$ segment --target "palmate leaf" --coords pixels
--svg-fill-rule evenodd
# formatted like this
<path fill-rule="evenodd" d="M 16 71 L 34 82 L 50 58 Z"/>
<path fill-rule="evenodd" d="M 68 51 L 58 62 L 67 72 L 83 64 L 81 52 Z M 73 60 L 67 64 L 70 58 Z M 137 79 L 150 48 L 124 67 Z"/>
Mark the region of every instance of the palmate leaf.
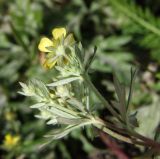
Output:
<path fill-rule="evenodd" d="M 33 79 L 29 81 L 28 84 L 29 85 L 23 84 L 25 83 L 20 82 L 20 84 L 22 87 L 22 92 L 18 92 L 21 94 L 26 96 L 30 96 L 34 98 L 39 102 L 43 102 L 48 100 L 50 99 L 50 95 L 49 91 L 45 85 L 42 81 L 35 79 Z"/>
<path fill-rule="evenodd" d="M 123 120 L 125 121 L 127 118 L 127 114 L 130 102 L 132 96 L 133 86 L 137 71 L 136 68 L 134 71 L 131 67 L 131 78 L 129 92 L 127 101 L 126 99 L 126 95 L 125 86 L 119 82 L 118 77 L 117 79 L 115 72 L 113 76 L 115 90 L 118 98 L 118 102 L 113 101 L 112 104 L 119 112 L 120 113 Z M 135 115 L 131 117 L 129 117 L 129 119 L 132 123 L 131 124 L 135 126 L 138 126 L 138 123 L 136 119 Z"/>
<path fill-rule="evenodd" d="M 50 99 L 49 91 L 48 90 L 44 83 L 40 80 L 36 79 L 31 79 L 33 80 L 30 80 L 28 84 L 28 88 L 33 91 L 34 94 L 35 92 L 35 96 L 38 96 L 42 98 L 43 100 L 43 98 Z"/>
<path fill-rule="evenodd" d="M 112 102 L 112 103 L 119 111 L 121 115 L 123 120 L 125 121 L 126 119 L 126 93 L 124 85 L 120 84 L 119 80 L 118 79 L 115 74 L 115 72 L 113 76 L 115 90 L 118 98 L 118 102 L 114 103 L 116 102 Z"/>

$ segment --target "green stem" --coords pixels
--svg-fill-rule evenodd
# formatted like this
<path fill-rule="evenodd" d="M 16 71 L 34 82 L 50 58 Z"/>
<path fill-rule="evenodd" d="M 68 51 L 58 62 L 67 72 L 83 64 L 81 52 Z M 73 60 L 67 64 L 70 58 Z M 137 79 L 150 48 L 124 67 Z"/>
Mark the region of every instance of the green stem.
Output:
<path fill-rule="evenodd" d="M 124 142 L 126 142 L 132 144 L 133 144 L 150 147 L 154 153 L 159 153 L 160 147 L 160 143 L 156 142 L 153 140 L 143 136 L 133 131 L 134 132 L 128 132 L 128 137 L 114 131 L 108 128 L 104 121 L 98 118 L 95 118 L 95 121 L 97 122 L 93 122 L 93 125 L 97 128 L 111 136 L 115 138 Z"/>
<path fill-rule="evenodd" d="M 111 130 L 106 127 L 99 124 L 94 124 L 95 127 L 101 130 L 111 136 L 115 138 L 124 142 L 131 143 L 129 144 L 134 144 L 132 140 L 132 139 L 129 138 L 121 135 Z"/>
<path fill-rule="evenodd" d="M 106 124 L 105 125 L 104 121 L 99 118 L 94 118 L 93 123 L 94 126 L 102 131 L 115 138 L 121 141 L 126 142 L 130 144 L 135 144 L 144 146 L 145 144 L 145 142 L 137 140 L 136 138 L 128 136 L 128 137 L 114 131 L 108 128 Z"/>
<path fill-rule="evenodd" d="M 107 107 L 107 108 L 113 116 L 117 118 L 117 119 L 121 121 L 121 119 L 119 115 L 109 104 L 106 100 L 99 92 L 95 86 L 93 84 L 89 78 L 90 77 L 86 74 L 84 74 L 83 76 L 82 74 L 85 83 L 89 86 L 89 87 L 96 95 L 103 104 L 103 105 Z"/>

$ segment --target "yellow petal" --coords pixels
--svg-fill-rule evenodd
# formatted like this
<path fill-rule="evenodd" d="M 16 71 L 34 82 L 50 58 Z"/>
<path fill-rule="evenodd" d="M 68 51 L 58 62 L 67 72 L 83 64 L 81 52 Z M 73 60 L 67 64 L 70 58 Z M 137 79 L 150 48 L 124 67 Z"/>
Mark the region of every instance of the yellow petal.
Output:
<path fill-rule="evenodd" d="M 57 62 L 57 60 L 55 60 L 52 62 L 51 63 L 47 60 L 46 60 L 43 65 L 43 67 L 47 69 L 52 69 L 50 68 L 54 67 Z"/>
<path fill-rule="evenodd" d="M 10 147 L 14 146 L 19 142 L 20 138 L 20 136 L 13 136 L 10 134 L 8 134 L 5 136 L 4 145 L 9 148 Z"/>
<path fill-rule="evenodd" d="M 51 52 L 45 47 L 49 47 L 53 45 L 52 41 L 49 39 L 45 37 L 43 38 L 42 38 L 38 46 L 38 49 L 42 52 Z"/>
<path fill-rule="evenodd" d="M 56 48 L 57 48 L 60 43 L 60 40 L 58 39 L 53 39 L 53 47 Z"/>
<path fill-rule="evenodd" d="M 13 139 L 13 143 L 16 144 L 19 142 L 20 138 L 20 136 L 15 136 Z"/>
<path fill-rule="evenodd" d="M 66 29 L 64 28 L 56 28 L 52 30 L 52 34 L 54 38 L 54 39 L 58 39 L 63 37 L 64 36 L 65 38 L 66 34 Z"/>
<path fill-rule="evenodd" d="M 5 138 L 6 141 L 10 141 L 12 138 L 13 137 L 9 134 L 8 133 L 5 137 Z"/>
<path fill-rule="evenodd" d="M 49 65 L 50 70 L 53 66 L 54 67 L 57 62 L 57 60 L 55 60 L 55 61 L 49 64 Z"/>

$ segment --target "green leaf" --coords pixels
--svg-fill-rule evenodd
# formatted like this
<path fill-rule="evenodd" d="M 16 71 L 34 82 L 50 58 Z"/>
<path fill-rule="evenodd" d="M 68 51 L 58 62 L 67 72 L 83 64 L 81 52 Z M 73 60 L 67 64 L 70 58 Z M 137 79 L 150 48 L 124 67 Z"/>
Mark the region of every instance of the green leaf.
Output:
<path fill-rule="evenodd" d="M 56 118 L 49 120 L 46 124 L 50 125 L 50 124 L 54 125 L 58 123 Z"/>
<path fill-rule="evenodd" d="M 84 61 L 84 57 L 83 52 L 82 48 L 83 49 L 81 44 L 79 44 L 77 45 L 76 43 L 75 48 L 75 53 L 81 62 L 82 64 Z"/>
<path fill-rule="evenodd" d="M 82 103 L 75 98 L 71 98 L 66 101 L 77 109 L 83 112 L 86 112 L 84 107 Z"/>
<path fill-rule="evenodd" d="M 35 104 L 30 106 L 30 108 L 37 108 L 37 109 L 42 107 L 45 106 L 45 103 L 37 103 Z"/>
<path fill-rule="evenodd" d="M 61 108 L 57 108 L 54 106 L 49 109 L 47 110 L 49 111 L 55 115 L 60 117 L 69 118 L 75 118 L 74 114 L 70 113 L 71 112 L 66 111 L 66 109 Z"/>
<path fill-rule="evenodd" d="M 72 82 L 78 80 L 82 78 L 78 76 L 74 76 L 76 77 L 68 77 L 61 80 L 59 80 L 55 82 L 48 84 L 47 85 L 47 86 L 54 87 L 64 85 Z"/>
<path fill-rule="evenodd" d="M 72 131 L 78 128 L 82 127 L 86 125 L 91 125 L 92 123 L 92 121 L 86 120 L 81 123 L 73 125 L 70 125 L 63 128 L 58 129 L 58 130 L 53 132 L 53 134 L 45 136 L 48 137 L 52 137 L 54 139 L 58 139 L 63 137 L 70 133 Z"/>
<path fill-rule="evenodd" d="M 131 77 L 130 86 L 128 98 L 126 107 L 128 107 L 126 109 L 128 110 L 130 102 L 132 97 L 133 87 L 136 76 L 137 72 L 137 69 L 133 70 L 131 67 Z"/>
<path fill-rule="evenodd" d="M 54 130 L 53 134 L 49 135 L 45 135 L 45 137 L 52 137 L 52 139 L 55 139 L 53 140 L 62 138 L 68 134 L 73 130 L 77 128 L 77 125 L 71 125 L 73 126 L 68 126 L 64 128 L 61 128 L 57 130 Z"/>
<path fill-rule="evenodd" d="M 72 125 L 77 125 L 82 123 L 86 121 L 87 120 L 82 118 L 72 119 L 61 117 L 57 117 L 57 120 L 59 124 L 63 124 Z"/>
<path fill-rule="evenodd" d="M 139 125 L 138 129 L 137 127 L 136 130 L 137 132 L 153 139 L 155 135 L 156 131 L 157 128 L 160 123 L 160 108 L 159 104 L 160 100 L 159 96 L 155 94 L 152 94 L 154 98 L 153 97 L 153 101 L 152 105 L 145 106 L 138 109 L 137 118 Z"/>
<path fill-rule="evenodd" d="M 90 66 L 92 63 L 95 57 L 97 49 L 97 47 L 95 45 L 93 53 L 90 57 L 87 63 L 86 64 L 85 68 L 86 72 L 89 70 Z"/>
<path fill-rule="evenodd" d="M 122 117 L 125 122 L 126 118 L 126 94 L 124 85 L 120 84 L 119 80 L 118 79 L 114 73 L 113 77 L 115 90 L 118 97 L 118 103 L 116 107 L 119 106 L 118 110 L 119 110 Z"/>

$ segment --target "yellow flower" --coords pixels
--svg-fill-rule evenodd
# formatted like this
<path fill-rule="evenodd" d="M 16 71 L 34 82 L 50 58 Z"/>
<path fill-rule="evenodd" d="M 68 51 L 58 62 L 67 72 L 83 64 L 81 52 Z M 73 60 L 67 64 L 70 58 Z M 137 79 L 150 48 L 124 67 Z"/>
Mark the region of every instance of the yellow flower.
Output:
<path fill-rule="evenodd" d="M 38 49 L 42 52 L 48 54 L 44 57 L 44 61 L 43 65 L 45 68 L 49 68 L 49 69 L 55 66 L 55 64 L 59 61 L 63 63 L 65 60 L 66 62 L 65 48 L 66 46 L 70 46 L 75 43 L 75 41 L 73 35 L 74 34 L 68 34 L 70 35 L 66 36 L 67 33 L 65 28 L 56 28 L 52 30 L 52 34 L 53 38 L 51 40 L 48 38 L 47 37 L 43 37 L 40 41 L 39 46 L 38 44 Z"/>
<path fill-rule="evenodd" d="M 4 146 L 9 149 L 13 148 L 15 146 L 19 143 L 20 139 L 20 136 L 16 135 L 17 136 L 14 136 L 10 134 L 6 134 L 5 137 L 4 142 Z"/>
<path fill-rule="evenodd" d="M 52 34 L 53 36 L 56 40 L 64 36 L 65 38 L 66 34 L 66 29 L 64 28 L 56 28 L 52 30 Z"/>
<path fill-rule="evenodd" d="M 42 38 L 38 47 L 40 51 L 45 52 L 51 52 L 46 48 L 52 46 L 53 44 L 53 42 L 49 39 L 45 37 L 43 38 Z"/>

